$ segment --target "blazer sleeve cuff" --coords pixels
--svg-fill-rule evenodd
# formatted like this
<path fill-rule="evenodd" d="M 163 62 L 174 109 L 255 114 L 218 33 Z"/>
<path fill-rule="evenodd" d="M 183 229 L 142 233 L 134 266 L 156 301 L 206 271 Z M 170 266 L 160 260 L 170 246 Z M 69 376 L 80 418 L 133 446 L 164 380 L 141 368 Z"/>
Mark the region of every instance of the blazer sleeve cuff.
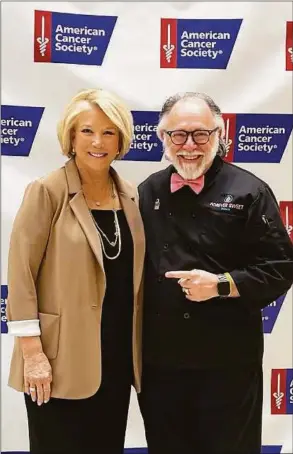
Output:
<path fill-rule="evenodd" d="M 7 322 L 8 330 L 8 334 L 15 336 L 21 337 L 38 336 L 41 334 L 38 318 L 33 320 L 29 320 L 13 321 Z"/>

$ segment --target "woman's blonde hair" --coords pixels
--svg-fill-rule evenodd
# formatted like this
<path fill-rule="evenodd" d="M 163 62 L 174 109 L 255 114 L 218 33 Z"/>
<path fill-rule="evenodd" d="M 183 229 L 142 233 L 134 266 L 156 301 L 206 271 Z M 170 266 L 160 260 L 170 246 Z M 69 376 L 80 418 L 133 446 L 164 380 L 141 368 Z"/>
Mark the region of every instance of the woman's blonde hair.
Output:
<path fill-rule="evenodd" d="M 72 134 L 78 115 L 83 112 L 89 109 L 89 105 L 97 105 L 109 118 L 116 126 L 118 128 L 120 137 L 119 146 L 119 154 L 116 159 L 122 159 L 129 150 L 130 145 L 133 138 L 133 118 L 129 109 L 123 101 L 119 97 L 108 91 L 103 89 L 86 89 L 88 90 L 83 90 L 73 97 L 67 106 L 63 115 L 57 126 L 58 139 L 61 146 L 62 152 L 66 156 L 70 157 L 74 156 L 72 144 Z"/>

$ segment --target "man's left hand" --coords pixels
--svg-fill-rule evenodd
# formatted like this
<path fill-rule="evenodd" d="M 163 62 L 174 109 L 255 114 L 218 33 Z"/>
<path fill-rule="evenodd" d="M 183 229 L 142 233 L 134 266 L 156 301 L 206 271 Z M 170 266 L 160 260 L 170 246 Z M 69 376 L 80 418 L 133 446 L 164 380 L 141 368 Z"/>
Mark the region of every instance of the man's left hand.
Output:
<path fill-rule="evenodd" d="M 165 275 L 168 278 L 172 278 L 179 279 L 178 283 L 186 295 L 186 298 L 192 301 L 202 302 L 218 296 L 217 283 L 218 285 L 218 279 L 217 275 L 203 270 L 194 269 L 190 271 L 174 271 L 166 272 Z"/>

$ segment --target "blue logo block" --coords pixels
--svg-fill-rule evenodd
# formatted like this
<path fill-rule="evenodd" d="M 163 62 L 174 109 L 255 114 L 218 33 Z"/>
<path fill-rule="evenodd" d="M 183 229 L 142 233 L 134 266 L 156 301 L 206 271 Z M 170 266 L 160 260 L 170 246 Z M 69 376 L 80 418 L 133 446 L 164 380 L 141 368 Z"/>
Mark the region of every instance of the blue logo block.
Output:
<path fill-rule="evenodd" d="M 273 302 L 262 310 L 263 330 L 264 333 L 270 334 L 272 331 L 275 325 L 278 316 L 282 307 L 286 294 L 284 294 L 275 301 Z"/>
<path fill-rule="evenodd" d="M 289 114 L 237 114 L 236 127 L 236 132 L 234 154 L 234 162 L 245 163 L 280 163 L 291 133 L 293 126 L 293 115 Z"/>
<path fill-rule="evenodd" d="M 286 380 L 286 410 L 287 414 L 293 414 L 293 369 L 287 369 Z"/>
<path fill-rule="evenodd" d="M 15 106 L 3 105 L 1 108 L 1 137 L 2 155 L 11 156 L 21 156 L 25 157 L 29 156 L 32 146 L 44 109 L 43 107 L 33 107 Z"/>
<path fill-rule="evenodd" d="M 163 153 L 162 144 L 156 134 L 159 115 L 159 112 L 151 111 L 132 111 L 134 122 L 134 139 L 130 147 L 130 150 L 124 158 L 124 160 L 133 161 L 154 161 L 158 162 L 161 161 Z"/>
<path fill-rule="evenodd" d="M 6 311 L 6 302 L 8 294 L 8 289 L 7 285 L 1 285 L 1 333 L 3 333 L 3 334 L 8 332 L 7 324 Z"/>
<path fill-rule="evenodd" d="M 264 445 L 261 450 L 261 454 L 280 454 L 282 449 L 282 446 L 280 445 Z"/>
<path fill-rule="evenodd" d="M 226 69 L 241 25 L 242 20 L 228 19 L 227 20 L 215 19 L 204 20 L 198 19 L 179 19 L 177 27 L 177 68 L 197 68 L 220 69 Z"/>

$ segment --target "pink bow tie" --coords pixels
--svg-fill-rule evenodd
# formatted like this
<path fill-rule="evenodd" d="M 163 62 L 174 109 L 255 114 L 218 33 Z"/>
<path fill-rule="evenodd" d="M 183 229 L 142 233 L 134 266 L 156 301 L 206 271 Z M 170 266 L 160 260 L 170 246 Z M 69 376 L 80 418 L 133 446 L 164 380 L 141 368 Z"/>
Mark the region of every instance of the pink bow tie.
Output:
<path fill-rule="evenodd" d="M 204 175 L 202 175 L 196 179 L 195 180 L 189 179 L 184 179 L 177 173 L 173 173 L 171 177 L 171 192 L 173 193 L 180 189 L 184 186 L 187 185 L 197 194 L 199 194 L 202 190 L 204 186 Z"/>

